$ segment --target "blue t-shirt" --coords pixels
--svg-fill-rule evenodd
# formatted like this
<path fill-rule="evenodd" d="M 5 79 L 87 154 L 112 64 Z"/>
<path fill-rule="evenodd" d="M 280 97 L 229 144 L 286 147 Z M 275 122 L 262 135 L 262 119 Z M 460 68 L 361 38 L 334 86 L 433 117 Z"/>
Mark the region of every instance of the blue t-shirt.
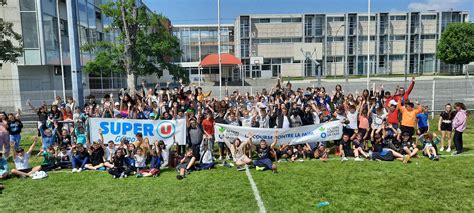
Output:
<path fill-rule="evenodd" d="M 418 120 L 418 126 L 419 128 L 423 128 L 428 127 L 428 121 L 429 115 L 426 113 L 421 113 L 416 116 Z"/>

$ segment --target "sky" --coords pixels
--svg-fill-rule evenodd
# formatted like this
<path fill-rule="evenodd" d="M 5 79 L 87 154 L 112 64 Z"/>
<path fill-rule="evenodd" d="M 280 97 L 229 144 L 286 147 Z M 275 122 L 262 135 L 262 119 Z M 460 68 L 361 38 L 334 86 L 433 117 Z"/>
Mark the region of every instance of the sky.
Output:
<path fill-rule="evenodd" d="M 306 13 L 335 13 L 358 12 L 367 12 L 367 0 L 221 0 L 221 23 L 233 23 L 237 16 L 245 14 L 283 14 Z M 183 24 L 206 24 L 217 23 L 217 0 L 143 0 L 151 10 L 164 15 L 168 17 L 174 25 Z M 440 10 L 449 10 L 452 8 L 455 10 L 465 10 L 474 12 L 474 0 L 377 0 L 372 0 L 372 4 L 371 8 L 372 12 L 413 11 Z"/>

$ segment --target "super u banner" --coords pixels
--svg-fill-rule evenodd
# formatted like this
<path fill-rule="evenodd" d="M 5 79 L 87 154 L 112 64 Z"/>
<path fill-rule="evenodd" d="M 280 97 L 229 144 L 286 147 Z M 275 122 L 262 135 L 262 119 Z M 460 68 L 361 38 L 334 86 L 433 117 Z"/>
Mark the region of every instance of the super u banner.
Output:
<path fill-rule="evenodd" d="M 313 142 L 317 142 L 338 140 L 342 138 L 343 130 L 343 124 L 339 121 L 333 121 L 331 122 L 285 129 L 257 128 L 235 126 L 215 123 L 215 135 L 216 141 L 223 141 L 226 137 L 232 140 L 239 137 L 241 141 L 247 140 L 249 132 L 253 133 L 253 143 L 258 144 L 263 139 L 270 143 L 272 142 L 275 131 L 278 131 L 278 145 L 287 144 L 292 145 L 309 143 Z"/>
<path fill-rule="evenodd" d="M 175 136 L 176 142 L 180 145 L 186 145 L 186 123 L 185 119 L 169 120 L 149 120 L 127 119 L 101 118 L 91 118 L 89 123 L 90 125 L 90 131 L 91 141 L 98 141 L 100 138 L 98 130 L 102 129 L 103 136 L 106 144 L 109 141 L 113 141 L 117 144 L 121 142 L 122 138 L 126 137 L 131 143 L 136 141 L 135 133 L 142 133 L 144 139 L 148 138 L 151 144 L 156 140 L 163 140 L 167 146 L 173 144 L 173 136 Z"/>

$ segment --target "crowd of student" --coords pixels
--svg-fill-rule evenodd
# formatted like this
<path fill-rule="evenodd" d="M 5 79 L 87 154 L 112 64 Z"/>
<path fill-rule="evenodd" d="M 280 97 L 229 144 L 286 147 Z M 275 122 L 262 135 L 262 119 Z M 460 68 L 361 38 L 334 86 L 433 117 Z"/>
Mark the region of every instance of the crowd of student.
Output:
<path fill-rule="evenodd" d="M 409 99 L 415 83 L 414 77 L 407 91 L 402 87 L 397 87 L 394 93 L 385 90 L 382 85 L 376 89 L 353 93 L 344 91 L 340 84 L 329 94 L 324 87 L 293 88 L 290 82 L 283 86 L 278 80 L 277 85 L 268 91 L 264 89 L 255 95 L 234 91 L 220 100 L 211 97 L 211 93 L 204 93 L 201 88 L 193 86 L 183 86 L 172 88 L 147 88 L 144 82 L 140 91 L 131 93 L 121 90 L 118 99 L 114 99 L 114 94 L 106 94 L 98 103 L 94 96 L 89 96 L 84 106 L 78 106 L 70 96 L 64 103 L 59 96 L 49 107 L 46 103 L 37 108 L 28 101 L 28 104 L 38 117 L 38 135 L 26 152 L 20 145 L 22 128 L 19 110 L 16 115 L 1 113 L 0 118 L 0 167 L 0 178 L 6 178 L 11 174 L 20 177 L 32 177 L 40 171 L 46 172 L 62 169 L 70 169 L 74 174 L 86 170 L 108 171 L 114 178 L 122 178 L 133 174 L 139 177 L 149 177 L 158 176 L 163 168 L 176 168 L 178 181 L 182 179 L 192 171 L 214 168 L 218 159 L 226 168 L 235 166 L 239 171 L 253 165 L 258 170 L 270 170 L 277 172 L 277 162 L 286 161 L 300 161 L 313 158 L 325 161 L 333 154 L 344 161 L 353 156 L 355 161 L 372 160 L 400 160 L 406 163 L 413 157 L 425 156 L 432 160 L 439 160 L 439 151 L 451 152 L 451 144 L 453 138 L 455 147 L 453 154 L 463 153 L 462 133 L 466 128 L 467 112 L 463 103 L 447 104 L 439 119 L 438 126 L 441 137 L 429 130 L 429 108 Z M 98 131 L 102 137 L 102 129 L 89 129 L 88 122 L 92 117 L 128 119 L 142 119 L 159 120 L 186 119 L 187 135 L 186 145 L 167 145 L 162 141 L 151 141 L 140 133 L 136 133 L 136 140 L 132 143 L 125 138 L 118 144 L 103 139 L 96 141 L 89 141 L 91 131 Z M 275 128 L 275 135 L 282 128 L 290 128 L 327 122 L 339 119 L 343 124 L 343 136 L 339 141 L 311 143 L 292 146 L 288 145 L 277 146 L 277 136 L 272 142 L 263 140 L 252 142 L 252 135 L 245 141 L 227 138 L 222 142 L 216 142 L 214 138 L 214 123 L 257 128 Z M 41 151 L 37 154 L 44 159 L 41 165 L 32 167 L 29 162 L 38 141 L 41 143 Z M 6 160 L 12 154 L 15 168 L 10 171 Z M 214 143 L 218 145 L 214 153 Z"/>

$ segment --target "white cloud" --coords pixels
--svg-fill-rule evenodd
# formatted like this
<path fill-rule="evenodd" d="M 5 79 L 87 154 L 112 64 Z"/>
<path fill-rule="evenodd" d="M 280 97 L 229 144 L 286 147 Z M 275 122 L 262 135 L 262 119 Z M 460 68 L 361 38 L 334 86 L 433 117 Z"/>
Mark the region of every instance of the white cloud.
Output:
<path fill-rule="evenodd" d="M 410 3 L 408 6 L 409 10 L 413 11 L 417 11 L 438 10 L 448 10 L 452 8 L 455 9 L 460 9 L 461 6 L 466 3 L 471 2 L 473 1 L 469 0 L 426 0 L 423 2 L 418 2 Z"/>

